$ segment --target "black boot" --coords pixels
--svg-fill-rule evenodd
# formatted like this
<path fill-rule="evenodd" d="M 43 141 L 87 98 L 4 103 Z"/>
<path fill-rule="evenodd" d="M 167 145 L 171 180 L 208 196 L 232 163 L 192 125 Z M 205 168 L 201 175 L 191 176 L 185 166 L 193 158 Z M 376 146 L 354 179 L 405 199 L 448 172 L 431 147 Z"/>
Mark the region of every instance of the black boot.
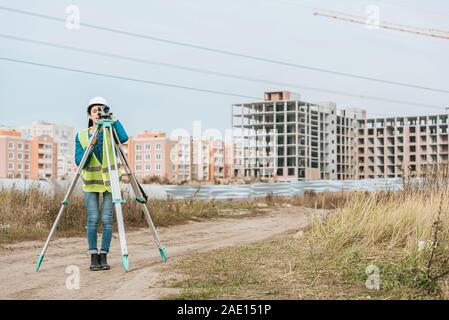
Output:
<path fill-rule="evenodd" d="M 96 271 L 100 270 L 100 263 L 99 255 L 96 253 L 92 254 L 91 255 L 91 261 L 90 270 L 92 271 Z"/>
<path fill-rule="evenodd" d="M 108 270 L 110 269 L 110 265 L 107 262 L 107 253 L 100 253 L 100 266 L 101 270 Z"/>

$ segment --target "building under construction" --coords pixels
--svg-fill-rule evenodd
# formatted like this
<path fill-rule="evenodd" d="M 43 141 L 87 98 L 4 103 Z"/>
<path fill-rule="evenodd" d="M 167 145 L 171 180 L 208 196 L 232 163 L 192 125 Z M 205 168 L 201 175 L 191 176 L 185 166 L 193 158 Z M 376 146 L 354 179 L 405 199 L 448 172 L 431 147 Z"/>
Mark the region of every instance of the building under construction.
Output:
<path fill-rule="evenodd" d="M 240 146 L 235 158 L 235 175 L 240 176 L 267 178 L 274 177 L 284 180 L 348 179 L 352 179 L 356 177 L 355 156 L 356 149 L 355 142 L 357 120 L 365 117 L 365 112 L 361 110 L 342 110 L 338 114 L 335 103 L 309 103 L 301 101 L 298 95 L 286 91 L 265 93 L 265 99 L 261 102 L 238 104 L 232 105 L 232 125 L 236 134 L 236 144 Z"/>
<path fill-rule="evenodd" d="M 366 111 L 359 109 L 347 109 L 337 111 L 335 103 L 310 103 L 301 101 L 298 95 L 286 91 L 265 93 L 265 101 L 242 104 L 233 104 L 232 109 L 232 125 L 236 136 L 235 175 L 242 177 L 276 178 L 282 180 L 312 180 L 325 179 L 336 180 L 382 178 L 394 178 L 421 173 L 431 165 L 448 162 L 448 114 L 427 116 L 395 117 L 366 119 Z"/>
<path fill-rule="evenodd" d="M 429 115 L 405 117 L 394 117 L 358 120 L 357 139 L 357 175 L 359 179 L 374 178 L 394 178 L 406 175 L 419 175 L 423 173 L 430 167 L 437 164 L 448 163 L 448 113 L 438 115 Z"/>

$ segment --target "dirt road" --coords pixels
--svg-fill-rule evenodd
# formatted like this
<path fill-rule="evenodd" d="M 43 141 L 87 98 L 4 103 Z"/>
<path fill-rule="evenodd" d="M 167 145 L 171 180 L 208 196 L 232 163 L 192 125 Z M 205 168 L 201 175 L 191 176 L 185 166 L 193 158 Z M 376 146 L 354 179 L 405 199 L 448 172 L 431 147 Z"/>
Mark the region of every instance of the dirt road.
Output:
<path fill-rule="evenodd" d="M 125 273 L 120 262 L 119 242 L 116 234 L 114 234 L 111 247 L 110 262 L 112 269 L 108 271 L 92 272 L 88 270 L 89 262 L 85 238 L 61 238 L 52 241 L 47 252 L 42 266 L 39 272 L 35 272 L 34 265 L 37 253 L 41 250 L 42 242 L 30 241 L 0 246 L 0 299 L 158 299 L 167 294 L 176 293 L 176 289 L 164 288 L 164 280 L 173 275 L 160 273 L 156 270 L 161 263 L 159 254 L 147 229 L 129 232 L 127 236 L 130 266 L 130 271 Z M 202 222 L 191 222 L 186 224 L 160 229 L 160 236 L 166 246 L 169 257 L 169 264 L 179 257 L 194 251 L 203 251 L 266 239 L 283 233 L 300 229 L 307 225 L 306 213 L 308 209 L 293 207 L 283 207 L 259 216 L 221 219 Z M 74 270 L 79 269 L 79 289 L 73 286 Z M 65 285 L 68 280 L 69 286 Z"/>

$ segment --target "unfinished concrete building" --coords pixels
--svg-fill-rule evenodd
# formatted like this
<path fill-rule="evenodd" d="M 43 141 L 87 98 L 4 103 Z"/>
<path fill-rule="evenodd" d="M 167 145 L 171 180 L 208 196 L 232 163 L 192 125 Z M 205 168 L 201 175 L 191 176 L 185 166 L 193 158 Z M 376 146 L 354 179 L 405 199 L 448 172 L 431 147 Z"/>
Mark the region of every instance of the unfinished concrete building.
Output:
<path fill-rule="evenodd" d="M 233 128 L 238 132 L 235 142 L 238 147 L 235 162 L 235 172 L 236 176 L 257 177 L 276 177 L 282 180 L 305 180 L 328 179 L 335 180 L 385 178 L 395 178 L 412 175 L 420 175 L 431 166 L 442 163 L 447 163 L 449 155 L 448 114 L 413 116 L 404 117 L 366 118 L 366 111 L 359 109 L 348 109 L 337 111 L 335 103 L 309 103 L 300 101 L 299 96 L 286 91 L 265 93 L 265 101 L 259 102 L 233 105 L 232 110 Z"/>
<path fill-rule="evenodd" d="M 411 175 L 420 175 L 430 165 L 448 162 L 448 114 L 439 114 L 441 115 L 379 118 L 373 119 L 358 120 L 357 156 L 358 179 L 377 178 L 394 178 Z"/>
<path fill-rule="evenodd" d="M 337 155 L 337 180 L 350 180 L 357 179 L 357 138 L 359 119 L 365 119 L 366 115 L 366 111 L 359 109 L 347 109 L 345 110 L 341 110 L 337 116 L 337 134 L 336 139 L 337 147 L 336 151 Z"/>
<path fill-rule="evenodd" d="M 232 109 L 232 126 L 237 134 L 236 143 L 241 145 L 241 153 L 236 155 L 235 170 L 237 176 L 266 178 L 275 177 L 281 180 L 355 179 L 356 169 L 354 161 L 356 124 L 358 118 L 364 116 L 365 112 L 357 110 L 347 110 L 337 115 L 336 104 L 331 102 L 315 104 L 301 101 L 298 95 L 284 91 L 278 92 L 266 92 L 264 101 L 244 104 L 233 104 Z"/>

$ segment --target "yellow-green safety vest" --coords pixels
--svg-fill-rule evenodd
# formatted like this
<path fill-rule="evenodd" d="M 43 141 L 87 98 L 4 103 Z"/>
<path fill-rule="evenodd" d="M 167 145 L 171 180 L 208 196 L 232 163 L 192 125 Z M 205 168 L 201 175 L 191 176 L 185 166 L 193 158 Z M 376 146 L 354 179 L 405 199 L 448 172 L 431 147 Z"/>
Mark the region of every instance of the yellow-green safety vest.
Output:
<path fill-rule="evenodd" d="M 99 162 L 93 151 L 88 163 L 85 166 L 82 171 L 83 185 L 83 191 L 86 192 L 106 192 L 104 191 L 112 192 L 108 169 L 108 165 L 106 153 L 106 145 L 103 143 L 103 154 L 102 163 Z M 83 149 L 86 149 L 89 144 L 89 128 L 78 132 L 78 138 Z M 108 145 L 107 145 L 110 157 L 111 168 L 115 168 L 115 162 L 114 160 L 110 132 L 106 130 Z M 119 172 L 119 180 L 121 181 L 122 172 L 120 163 L 118 164 Z M 105 137 L 103 137 L 103 142 L 104 141 Z"/>

